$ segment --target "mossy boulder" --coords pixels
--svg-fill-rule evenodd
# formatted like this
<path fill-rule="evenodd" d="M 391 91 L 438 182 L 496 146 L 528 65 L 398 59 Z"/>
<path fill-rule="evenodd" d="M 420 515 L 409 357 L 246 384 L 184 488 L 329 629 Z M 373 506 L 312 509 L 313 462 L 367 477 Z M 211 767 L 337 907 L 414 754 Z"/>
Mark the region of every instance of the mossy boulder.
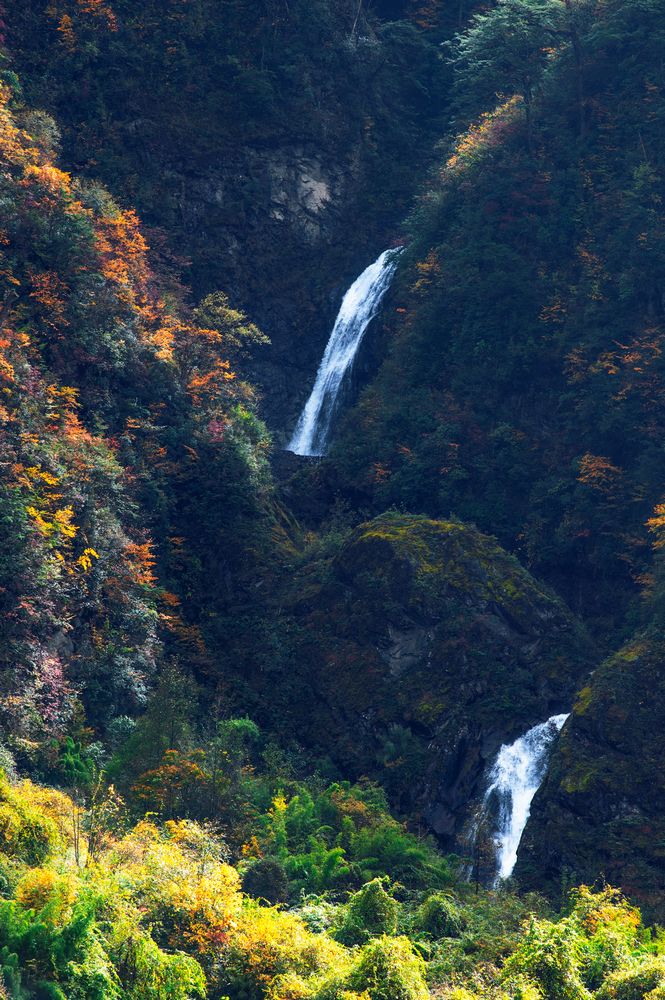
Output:
<path fill-rule="evenodd" d="M 301 630 L 295 664 L 299 697 L 292 699 L 300 730 L 346 769 L 380 778 L 398 808 L 421 816 L 448 846 L 454 846 L 480 788 L 485 769 L 501 744 L 573 703 L 573 695 L 594 664 L 594 649 L 583 628 L 553 593 L 533 579 L 494 539 L 456 521 L 389 513 L 359 526 L 329 561 L 308 567 L 294 583 L 292 612 Z"/>
<path fill-rule="evenodd" d="M 654 626 L 637 635 L 600 667 L 578 697 L 571 718 L 553 756 L 546 781 L 534 801 L 515 872 L 522 886 L 544 888 L 556 896 L 564 883 L 604 879 L 623 888 L 626 893 L 639 902 L 646 916 L 662 920 L 665 913 L 665 774 L 663 759 L 665 748 L 665 640 L 662 629 Z"/>

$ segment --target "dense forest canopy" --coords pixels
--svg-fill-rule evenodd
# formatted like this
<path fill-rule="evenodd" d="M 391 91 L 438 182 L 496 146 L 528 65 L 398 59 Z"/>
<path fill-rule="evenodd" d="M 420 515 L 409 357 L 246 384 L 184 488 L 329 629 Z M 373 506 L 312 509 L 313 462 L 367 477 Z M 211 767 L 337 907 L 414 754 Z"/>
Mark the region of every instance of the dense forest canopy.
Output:
<path fill-rule="evenodd" d="M 665 995 L 664 727 L 665 376 L 663 354 L 665 300 L 663 0 L 149 0 L 6 0 L 0 6 L 0 995 L 23 1000 L 658 1000 Z M 353 341 L 325 456 L 285 452 L 343 300 Z M 386 248 L 400 248 L 380 295 L 361 281 L 362 303 L 344 297 L 356 277 Z"/>

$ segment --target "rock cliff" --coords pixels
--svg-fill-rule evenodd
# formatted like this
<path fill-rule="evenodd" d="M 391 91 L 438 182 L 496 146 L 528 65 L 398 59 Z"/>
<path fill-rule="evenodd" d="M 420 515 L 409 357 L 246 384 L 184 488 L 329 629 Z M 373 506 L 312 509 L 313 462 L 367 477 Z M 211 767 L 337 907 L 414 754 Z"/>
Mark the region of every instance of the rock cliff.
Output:
<path fill-rule="evenodd" d="M 594 664 L 594 649 L 583 628 L 549 590 L 538 583 L 491 538 L 456 521 L 433 521 L 424 517 L 387 514 L 358 527 L 328 565 L 312 564 L 296 581 L 298 594 L 292 609 L 305 628 L 299 647 L 301 728 L 318 747 L 358 773 L 380 772 L 399 807 L 417 813 L 449 848 L 457 846 L 470 811 L 482 790 L 483 775 L 500 745 L 556 712 L 568 710 L 575 690 Z"/>
<path fill-rule="evenodd" d="M 522 886 L 545 888 L 554 896 L 567 884 L 603 880 L 623 888 L 633 899 L 639 900 L 650 917 L 661 915 L 665 904 L 665 822 L 662 805 L 665 794 L 664 748 L 665 646 L 661 633 L 652 628 L 634 638 L 601 666 L 578 695 L 572 715 L 551 762 L 549 774 L 534 802 L 518 859 L 516 874 Z"/>

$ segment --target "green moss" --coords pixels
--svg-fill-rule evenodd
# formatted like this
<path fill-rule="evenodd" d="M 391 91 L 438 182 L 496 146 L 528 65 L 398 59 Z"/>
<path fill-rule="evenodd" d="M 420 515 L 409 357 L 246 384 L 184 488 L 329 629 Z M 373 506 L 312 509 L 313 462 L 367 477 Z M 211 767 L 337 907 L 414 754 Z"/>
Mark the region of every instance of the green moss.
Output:
<path fill-rule="evenodd" d="M 585 766 L 579 763 L 566 772 L 561 782 L 561 786 L 567 794 L 571 795 L 587 791 L 589 787 L 593 785 L 598 778 L 599 772 L 598 767 Z"/>
<path fill-rule="evenodd" d="M 593 691 L 592 687 L 587 685 L 579 692 L 572 711 L 577 715 L 583 715 L 589 708 L 593 695 Z"/>

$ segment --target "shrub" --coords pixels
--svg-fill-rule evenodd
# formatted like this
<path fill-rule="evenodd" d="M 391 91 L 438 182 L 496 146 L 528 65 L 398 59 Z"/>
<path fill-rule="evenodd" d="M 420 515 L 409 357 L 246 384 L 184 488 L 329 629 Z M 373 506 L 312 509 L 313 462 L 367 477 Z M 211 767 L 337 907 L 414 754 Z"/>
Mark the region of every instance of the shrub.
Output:
<path fill-rule="evenodd" d="M 382 879 L 377 878 L 368 883 L 352 896 L 347 906 L 345 918 L 336 936 L 343 944 L 352 945 L 366 943 L 371 937 L 394 934 L 397 930 L 399 903 L 386 892 Z"/>
<path fill-rule="evenodd" d="M 279 860 L 272 858 L 264 858 L 258 860 L 247 869 L 242 878 L 242 888 L 245 893 L 257 899 L 262 899 L 271 904 L 287 903 L 289 891 L 287 875 L 283 865 Z"/>
<path fill-rule="evenodd" d="M 437 893 L 428 897 L 417 911 L 414 923 L 414 929 L 428 934 L 434 938 L 459 937 L 465 927 L 465 922 L 459 909 L 452 898 L 442 893 Z"/>
<path fill-rule="evenodd" d="M 35 803 L 31 794 L 33 787 L 29 781 L 15 787 L 11 786 L 3 774 L 0 778 L 0 841 L 3 845 L 3 851 L 7 856 L 31 865 L 40 865 L 52 855 L 62 843 L 56 822 Z"/>
<path fill-rule="evenodd" d="M 581 978 L 588 989 L 597 989 L 609 974 L 628 964 L 637 944 L 637 937 L 641 922 L 639 911 L 628 904 L 619 891 L 608 887 L 599 892 L 594 892 L 583 885 L 571 894 L 573 904 L 572 915 L 579 923 L 584 933 L 581 944 Z"/>
<path fill-rule="evenodd" d="M 230 996 L 262 997 L 276 978 L 285 988 L 288 981 L 295 990 L 295 983 L 307 977 L 328 975 L 345 963 L 344 950 L 327 936 L 312 934 L 301 920 L 294 915 L 259 906 L 247 900 L 239 914 L 225 962 L 225 968 L 220 970 L 222 993 L 228 992 Z"/>
<path fill-rule="evenodd" d="M 654 957 L 647 959 L 638 965 L 617 970 L 608 977 L 596 994 L 597 1000 L 641 1000 L 659 987 L 661 995 L 665 984 L 665 957 Z"/>
<path fill-rule="evenodd" d="M 442 888 L 451 882 L 452 874 L 447 859 L 438 854 L 426 843 L 421 843 L 395 823 L 386 823 L 376 829 L 361 829 L 351 838 L 350 855 L 366 878 L 389 872 L 393 878 L 412 888 Z"/>
<path fill-rule="evenodd" d="M 199 964 L 193 959 L 182 954 L 166 954 L 148 937 L 136 937 L 130 943 L 130 953 L 127 957 L 133 969 L 133 981 L 126 994 L 127 1000 L 182 1000 L 192 1000 L 196 997 L 205 998 L 207 994 L 205 976 Z"/>
<path fill-rule="evenodd" d="M 582 943 L 579 928 L 573 918 L 567 918 L 556 923 L 532 918 L 527 931 L 514 954 L 508 960 L 504 968 L 504 980 L 509 983 L 513 978 L 522 977 L 534 981 L 548 1000 L 590 1000 L 591 995 L 584 985 L 580 976 L 581 950 Z"/>
<path fill-rule="evenodd" d="M 429 994 L 425 981 L 425 963 L 414 951 L 408 939 L 404 937 L 393 938 L 385 936 L 372 941 L 363 948 L 352 972 L 348 979 L 348 986 L 354 991 L 361 994 L 366 992 L 372 1000 L 426 1000 Z"/>
<path fill-rule="evenodd" d="M 16 899 L 25 910 L 42 911 L 48 904 L 50 919 L 59 919 L 76 898 L 76 891 L 73 879 L 66 875 L 60 875 L 51 869 L 39 868 L 33 868 L 28 870 L 18 883 L 15 894 Z"/>

